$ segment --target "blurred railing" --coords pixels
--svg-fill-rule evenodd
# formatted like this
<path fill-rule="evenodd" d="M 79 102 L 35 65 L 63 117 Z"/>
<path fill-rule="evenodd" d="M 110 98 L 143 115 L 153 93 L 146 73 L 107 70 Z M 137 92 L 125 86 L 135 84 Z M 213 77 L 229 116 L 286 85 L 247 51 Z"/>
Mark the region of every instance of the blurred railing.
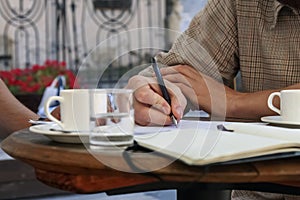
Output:
<path fill-rule="evenodd" d="M 173 4 L 174 0 L 0 0 L 0 69 L 4 70 L 15 68 L 27 68 L 35 64 L 41 64 L 46 60 L 51 60 L 66 61 L 68 68 L 77 71 L 86 57 L 97 45 L 109 38 L 130 30 L 150 27 L 169 28 L 169 17 L 172 11 Z M 114 58 L 110 65 L 114 65 L 114 69 L 123 67 L 118 71 L 123 71 L 133 66 L 141 64 L 148 60 L 157 50 L 151 48 L 147 49 L 130 50 L 127 54 L 117 58 L 113 57 L 123 44 L 129 45 L 133 43 L 142 43 L 147 42 L 151 45 L 155 43 L 163 44 L 163 49 L 168 49 L 171 43 L 168 38 L 168 34 L 158 35 L 156 38 L 145 36 L 142 31 L 134 37 L 128 37 L 126 41 L 117 39 L 110 44 L 102 48 L 97 59 L 100 64 L 102 59 L 109 59 Z"/>

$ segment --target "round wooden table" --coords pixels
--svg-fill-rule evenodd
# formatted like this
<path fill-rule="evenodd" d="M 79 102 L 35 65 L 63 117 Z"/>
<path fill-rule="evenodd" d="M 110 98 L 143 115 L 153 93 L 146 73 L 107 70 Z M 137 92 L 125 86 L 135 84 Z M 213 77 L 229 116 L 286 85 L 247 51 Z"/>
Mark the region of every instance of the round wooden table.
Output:
<path fill-rule="evenodd" d="M 300 179 L 300 157 L 294 157 L 290 158 L 225 165 L 224 164 L 205 166 L 189 166 L 179 161 L 173 161 L 172 158 L 156 153 L 141 150 L 135 151 L 129 151 L 124 154 L 124 150 L 108 151 L 102 151 L 90 153 L 90 149 L 81 144 L 67 144 L 55 142 L 43 135 L 30 132 L 27 128 L 16 132 L 7 137 L 1 144 L 2 149 L 11 156 L 33 166 L 35 170 L 37 179 L 48 185 L 64 190 L 80 193 L 106 192 L 109 194 L 115 194 L 141 191 L 165 189 L 177 189 L 180 200 L 182 191 L 187 191 L 185 187 L 188 185 L 198 188 L 227 189 L 247 189 L 286 193 L 300 194 L 299 188 L 290 186 L 297 186 Z M 182 197 L 187 198 L 186 193 Z M 156 166 L 164 166 L 159 168 Z M 100 161 L 105 160 L 105 163 Z"/>

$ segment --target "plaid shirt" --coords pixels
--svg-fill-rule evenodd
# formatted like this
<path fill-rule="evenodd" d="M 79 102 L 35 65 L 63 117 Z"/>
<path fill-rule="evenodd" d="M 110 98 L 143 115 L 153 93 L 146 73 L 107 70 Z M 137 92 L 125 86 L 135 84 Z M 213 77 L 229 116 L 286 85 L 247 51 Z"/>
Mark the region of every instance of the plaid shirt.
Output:
<path fill-rule="evenodd" d="M 283 5 L 275 0 L 209 0 L 206 7 L 194 17 L 188 29 L 182 34 L 177 39 L 168 53 L 162 53 L 157 56 L 159 61 L 166 65 L 187 64 L 219 80 L 225 80 L 225 83 L 231 84 L 238 71 L 241 71 L 242 85 L 243 90 L 247 92 L 280 88 L 300 82 L 300 21 L 299 10 Z"/>
<path fill-rule="evenodd" d="M 300 82 L 300 19 L 299 10 L 283 5 L 275 0 L 209 0 L 206 7 L 194 17 L 188 29 L 182 34 L 177 39 L 168 53 L 160 53 L 156 58 L 162 63 L 166 65 L 186 64 L 192 66 L 198 70 L 230 85 L 239 70 L 241 73 L 243 90 L 247 92 L 251 92 L 263 90 L 280 88 Z M 300 196 L 267 193 L 247 191 L 234 191 L 232 195 L 232 199 L 296 199 L 300 199 Z"/>

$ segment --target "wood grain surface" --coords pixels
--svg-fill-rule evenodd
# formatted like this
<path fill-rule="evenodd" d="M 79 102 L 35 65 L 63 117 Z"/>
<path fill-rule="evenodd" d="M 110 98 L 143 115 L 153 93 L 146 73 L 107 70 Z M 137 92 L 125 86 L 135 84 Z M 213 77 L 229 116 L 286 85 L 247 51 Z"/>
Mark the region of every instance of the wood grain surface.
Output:
<path fill-rule="evenodd" d="M 32 133 L 27 129 L 23 129 L 14 133 L 4 140 L 1 144 L 2 149 L 8 154 L 14 158 L 19 159 L 35 168 L 36 176 L 39 180 L 53 187 L 78 193 L 86 193 L 99 192 L 147 184 L 158 184 L 163 182 L 170 183 L 227 183 L 231 184 L 246 183 L 266 183 L 266 182 L 286 185 L 299 186 L 300 174 L 300 158 L 298 157 L 274 160 L 244 163 L 245 164 L 220 165 L 200 166 L 189 166 L 179 161 L 175 161 L 171 158 L 157 153 L 140 151 L 134 152 L 127 152 L 131 163 L 141 171 L 136 171 L 124 157 L 123 150 L 107 151 L 99 151 L 91 153 L 88 147 L 81 144 L 65 144 L 52 141 L 43 135 Z"/>

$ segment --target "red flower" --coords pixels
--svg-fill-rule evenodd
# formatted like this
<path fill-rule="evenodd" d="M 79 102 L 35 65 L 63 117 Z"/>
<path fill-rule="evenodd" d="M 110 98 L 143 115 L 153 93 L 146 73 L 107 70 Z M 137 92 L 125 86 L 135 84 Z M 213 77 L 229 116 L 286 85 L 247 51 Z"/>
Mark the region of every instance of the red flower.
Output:
<path fill-rule="evenodd" d="M 66 68 L 66 62 L 60 62 L 53 60 L 46 60 L 44 65 L 34 65 L 28 69 L 14 69 L 10 71 L 0 71 L 0 77 L 6 84 L 10 90 L 14 94 L 22 94 L 35 93 L 42 94 L 46 87 L 50 85 L 55 78 L 59 75 L 64 75 L 66 79 L 66 88 L 73 88 L 75 81 L 76 77 L 72 71 Z"/>

